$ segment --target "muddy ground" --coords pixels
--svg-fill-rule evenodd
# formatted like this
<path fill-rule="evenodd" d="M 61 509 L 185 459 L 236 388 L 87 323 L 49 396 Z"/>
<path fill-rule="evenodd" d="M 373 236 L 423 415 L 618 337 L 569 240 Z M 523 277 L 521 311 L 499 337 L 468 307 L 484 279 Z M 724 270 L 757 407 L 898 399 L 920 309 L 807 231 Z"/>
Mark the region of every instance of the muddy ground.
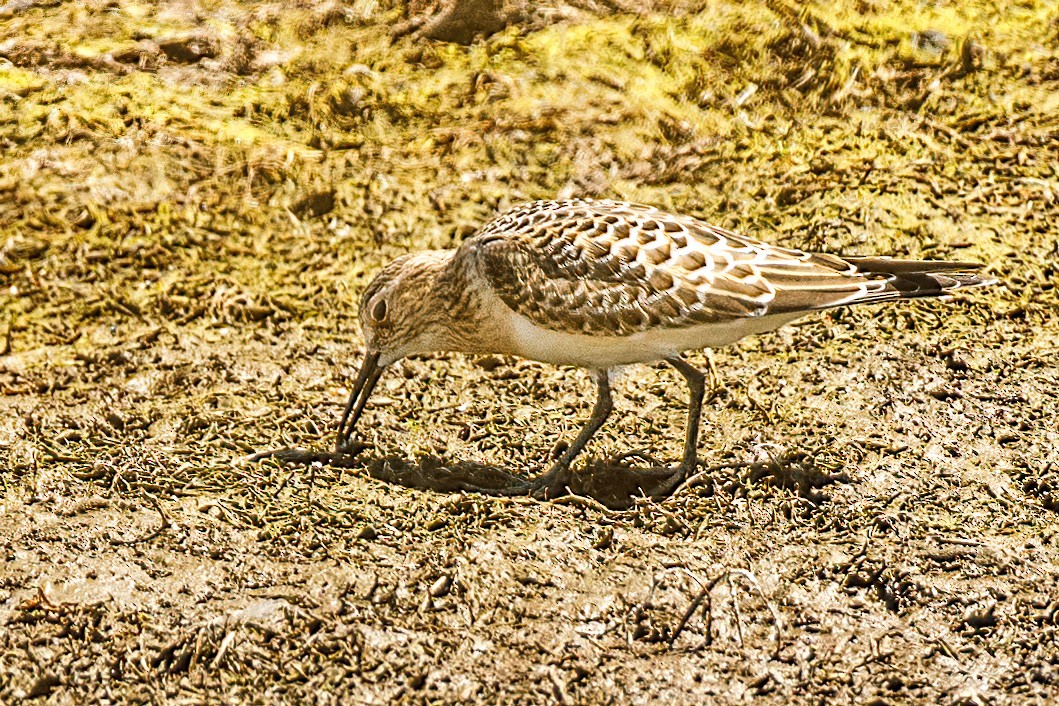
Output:
<path fill-rule="evenodd" d="M 0 16 L 0 701 L 230 703 L 1054 703 L 1059 696 L 1059 326 L 1056 285 L 1059 236 L 1059 10 L 1050 2 L 728 2 L 540 4 L 505 31 L 465 48 L 399 35 L 408 10 L 395 2 L 4 2 Z M 286 446 L 328 448 L 362 350 L 355 313 L 360 290 L 383 262 L 410 249 L 452 246 L 502 209 L 527 199 L 573 195 L 625 198 L 686 212 L 773 242 L 853 254 L 880 253 L 981 261 L 1001 283 L 951 300 L 831 312 L 715 353 L 721 383 L 706 407 L 699 481 L 661 502 L 641 498 L 619 511 L 579 497 L 543 502 L 460 493 L 459 464 L 480 463 L 521 476 L 537 472 L 586 418 L 593 394 L 586 374 L 513 359 L 436 356 L 404 361 L 384 378 L 362 427 L 371 446 L 351 469 L 247 462 L 252 452 Z M 685 391 L 669 368 L 633 367 L 619 384 L 618 410 L 582 463 L 632 450 L 676 460 L 683 432 Z"/>

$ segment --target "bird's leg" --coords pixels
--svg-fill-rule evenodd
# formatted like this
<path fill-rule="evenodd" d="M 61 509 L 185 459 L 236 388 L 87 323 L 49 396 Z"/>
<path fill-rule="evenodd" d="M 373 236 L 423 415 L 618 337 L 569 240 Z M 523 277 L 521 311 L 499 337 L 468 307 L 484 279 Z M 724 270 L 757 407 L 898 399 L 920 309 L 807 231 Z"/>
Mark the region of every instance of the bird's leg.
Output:
<path fill-rule="evenodd" d="M 605 422 L 613 408 L 610 386 L 610 379 L 608 370 L 596 370 L 595 377 L 598 392 L 596 401 L 589 420 L 575 439 L 548 471 L 532 481 L 530 485 L 530 492 L 534 495 L 553 495 L 568 484 L 570 466 L 575 457 L 582 451 L 589 441 Z"/>
<path fill-rule="evenodd" d="M 692 475 L 697 464 L 697 449 L 701 414 L 705 393 L 705 384 L 706 376 L 680 356 L 665 359 L 686 379 L 690 394 L 685 446 L 682 462 L 667 484 L 666 488 L 660 489 L 662 494 L 670 492 Z"/>
<path fill-rule="evenodd" d="M 709 399 L 712 400 L 719 394 L 722 388 L 722 383 L 716 368 L 712 349 L 706 348 L 704 352 L 706 356 Z"/>

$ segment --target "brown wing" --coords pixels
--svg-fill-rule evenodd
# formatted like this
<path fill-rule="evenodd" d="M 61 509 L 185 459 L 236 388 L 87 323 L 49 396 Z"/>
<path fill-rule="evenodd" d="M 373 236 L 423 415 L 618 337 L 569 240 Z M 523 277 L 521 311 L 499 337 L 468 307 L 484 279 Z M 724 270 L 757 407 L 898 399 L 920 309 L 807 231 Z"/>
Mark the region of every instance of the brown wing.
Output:
<path fill-rule="evenodd" d="M 825 254 L 815 254 L 767 245 L 689 217 L 669 214 L 650 207 L 611 201 L 578 200 L 539 202 L 524 205 L 496 219 L 461 247 L 458 257 L 468 257 L 511 310 L 548 329 L 603 335 L 627 335 L 660 327 L 678 328 L 769 314 L 814 310 L 855 302 L 930 295 L 926 280 L 916 283 L 920 294 L 904 294 L 896 284 L 910 272 L 893 273 L 884 267 L 858 269 L 851 261 Z M 861 262 L 890 263 L 890 270 L 915 269 L 910 262 L 873 258 Z M 965 265 L 944 267 L 937 270 L 970 269 Z"/>

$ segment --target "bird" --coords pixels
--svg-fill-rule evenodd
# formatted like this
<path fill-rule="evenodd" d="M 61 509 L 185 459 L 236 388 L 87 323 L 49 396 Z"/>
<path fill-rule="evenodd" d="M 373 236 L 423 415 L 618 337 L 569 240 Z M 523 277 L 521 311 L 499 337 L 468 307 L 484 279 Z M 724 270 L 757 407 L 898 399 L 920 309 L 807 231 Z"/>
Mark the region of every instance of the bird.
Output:
<path fill-rule="evenodd" d="M 690 392 L 683 455 L 663 487 L 670 492 L 694 473 L 706 376 L 683 357 L 684 352 L 727 346 L 749 335 L 771 331 L 811 312 L 852 305 L 948 295 L 957 290 L 987 285 L 996 281 L 976 273 L 981 263 L 900 259 L 887 256 L 845 256 L 780 247 L 746 237 L 696 218 L 626 201 L 583 199 L 532 201 L 500 215 L 454 248 L 410 253 L 387 263 L 363 291 L 358 311 L 366 351 L 338 427 L 335 453 L 355 453 L 352 436 L 383 370 L 406 356 L 436 352 L 504 355 L 590 370 L 596 383 L 596 402 L 583 429 L 546 471 L 525 482 L 524 492 L 540 497 L 556 496 L 569 486 L 572 463 L 606 421 L 613 408 L 611 385 L 615 372 L 626 365 L 666 361 L 683 377 Z"/>

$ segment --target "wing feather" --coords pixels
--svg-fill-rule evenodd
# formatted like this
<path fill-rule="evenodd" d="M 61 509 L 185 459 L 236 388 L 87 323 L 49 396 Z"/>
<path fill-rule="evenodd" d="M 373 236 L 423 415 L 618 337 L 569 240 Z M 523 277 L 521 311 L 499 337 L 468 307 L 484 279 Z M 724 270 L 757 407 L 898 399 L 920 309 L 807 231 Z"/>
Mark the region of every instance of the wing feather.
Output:
<path fill-rule="evenodd" d="M 971 274 L 951 274 L 976 268 L 969 263 L 940 263 L 879 258 L 847 258 L 768 245 L 687 216 L 669 214 L 651 207 L 612 201 L 576 200 L 529 203 L 499 217 L 462 245 L 458 256 L 471 264 L 509 308 L 540 326 L 554 330 L 601 335 L 624 336 L 657 328 L 681 328 L 704 324 L 719 324 L 740 318 L 823 309 L 852 303 L 941 294 L 950 288 L 987 283 Z"/>

